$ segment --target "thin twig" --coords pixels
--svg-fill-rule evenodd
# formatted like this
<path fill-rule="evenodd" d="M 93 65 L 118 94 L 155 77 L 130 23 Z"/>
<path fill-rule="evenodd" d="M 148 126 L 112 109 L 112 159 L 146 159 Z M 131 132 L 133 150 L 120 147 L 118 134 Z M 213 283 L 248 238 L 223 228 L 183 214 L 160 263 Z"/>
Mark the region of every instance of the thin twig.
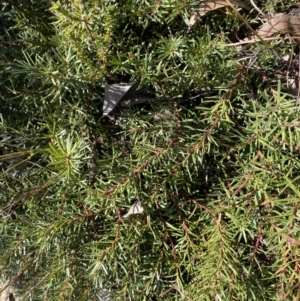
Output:
<path fill-rule="evenodd" d="M 260 16 L 261 14 L 264 18 L 268 19 L 267 15 L 262 12 L 257 6 L 254 2 L 255 1 L 251 0 L 250 1 L 255 10 L 260 13 Z"/>
<path fill-rule="evenodd" d="M 224 47 L 231 46 L 236 46 L 245 44 L 249 44 L 257 42 L 261 42 L 261 40 L 257 39 L 250 39 L 248 40 L 235 43 L 226 44 L 220 45 Z M 265 41 L 269 41 L 281 39 L 285 39 L 287 38 L 279 37 L 268 37 L 270 38 L 266 38 L 262 39 Z M 295 36 L 293 37 L 288 37 L 288 39 L 296 40 L 299 39 L 300 41 L 300 36 Z"/>
<path fill-rule="evenodd" d="M 299 79 L 300 75 L 300 54 L 298 54 L 298 82 L 297 91 L 298 89 L 297 94 L 296 105 L 298 108 L 299 111 L 298 102 L 299 104 L 300 90 L 300 77 Z"/>

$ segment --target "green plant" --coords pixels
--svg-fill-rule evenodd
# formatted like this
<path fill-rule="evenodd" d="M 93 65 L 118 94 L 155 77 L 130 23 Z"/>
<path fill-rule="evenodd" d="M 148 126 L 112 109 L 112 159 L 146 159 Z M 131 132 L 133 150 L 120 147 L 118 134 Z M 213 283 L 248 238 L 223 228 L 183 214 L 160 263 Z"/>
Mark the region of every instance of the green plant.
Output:
<path fill-rule="evenodd" d="M 1 29 L 0 77 L 2 88 L 0 101 L 1 169 L 0 212 L 1 216 L 0 265 L 3 275 L 16 285 L 23 300 L 99 300 L 105 296 L 115 300 L 296 300 L 299 293 L 298 234 L 299 170 L 299 114 L 297 98 L 286 93 L 286 86 L 273 76 L 277 66 L 271 50 L 294 51 L 292 44 L 281 47 L 276 44 L 255 46 L 249 51 L 259 50 L 254 65 L 238 60 L 237 49 L 226 46 L 232 32 L 244 34 L 249 30 L 231 8 L 213 12 L 189 30 L 185 22 L 199 3 L 191 1 L 70 1 L 57 1 L 9 0 L 1 4 L 0 22 L 4 25 Z M 154 99 L 132 107 L 119 106 L 106 117 L 102 117 L 104 84 L 138 81 Z M 240 11 L 247 21 L 253 19 L 250 12 Z"/>

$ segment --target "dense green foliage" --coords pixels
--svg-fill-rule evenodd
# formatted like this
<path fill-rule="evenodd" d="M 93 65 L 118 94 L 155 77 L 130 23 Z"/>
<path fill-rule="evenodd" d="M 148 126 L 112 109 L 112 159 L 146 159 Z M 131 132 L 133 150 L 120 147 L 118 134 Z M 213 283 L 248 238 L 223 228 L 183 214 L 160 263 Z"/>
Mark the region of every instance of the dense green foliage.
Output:
<path fill-rule="evenodd" d="M 24 300 L 100 300 L 106 293 L 114 300 L 298 300 L 300 294 L 299 281 L 299 216 L 298 205 L 300 198 L 299 121 L 300 115 L 298 98 L 285 93 L 285 84 L 273 75 L 280 64 L 271 48 L 282 54 L 297 52 L 293 42 L 279 41 L 267 45 L 258 43 L 249 46 L 249 52 L 259 53 L 253 66 L 247 66 L 247 60 L 238 60 L 237 48 L 225 46 L 237 35 L 244 37 L 250 33 L 244 21 L 254 24 L 256 13 L 238 9 L 242 20 L 230 7 L 214 11 L 189 29 L 187 24 L 190 14 L 197 9 L 199 1 L 187 0 L 148 1 L 140 0 L 64 0 L 51 2 L 47 0 L 4 0 L 0 5 L 0 82 L 0 186 L 0 266 L 4 275 L 16 284 Z M 105 83 L 138 82 L 153 96 L 153 101 L 126 108 L 117 108 L 107 117 L 101 119 Z M 256 1 L 259 6 L 283 10 L 294 3 L 277 1 Z M 138 199 L 145 212 L 124 218 L 127 211 Z"/>

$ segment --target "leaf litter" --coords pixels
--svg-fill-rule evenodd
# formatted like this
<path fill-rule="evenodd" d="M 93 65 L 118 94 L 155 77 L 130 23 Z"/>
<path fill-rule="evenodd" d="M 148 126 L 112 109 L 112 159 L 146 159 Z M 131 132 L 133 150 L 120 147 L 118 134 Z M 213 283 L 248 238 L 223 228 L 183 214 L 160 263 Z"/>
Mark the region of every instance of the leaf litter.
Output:
<path fill-rule="evenodd" d="M 251 10 L 251 7 L 247 5 L 247 4 L 240 0 L 211 0 L 203 2 L 202 2 L 199 7 L 197 12 L 195 13 L 190 17 L 189 24 L 190 27 L 194 25 L 198 19 L 199 19 L 204 16 L 211 11 L 224 7 L 229 6 L 239 6 L 248 10 Z"/>
<path fill-rule="evenodd" d="M 102 117 L 109 115 L 116 106 L 120 103 L 120 106 L 124 107 L 128 107 L 133 105 L 146 102 L 154 98 L 151 96 L 142 89 L 137 89 L 140 83 L 134 82 L 130 83 L 106 84 L 105 87 L 105 91 L 103 107 L 103 113 Z"/>

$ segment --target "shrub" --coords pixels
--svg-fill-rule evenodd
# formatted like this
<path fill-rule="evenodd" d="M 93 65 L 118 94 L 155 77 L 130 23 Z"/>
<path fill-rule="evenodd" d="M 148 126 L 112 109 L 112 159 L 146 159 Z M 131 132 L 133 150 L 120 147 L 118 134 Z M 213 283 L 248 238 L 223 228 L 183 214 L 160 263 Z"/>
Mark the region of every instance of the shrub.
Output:
<path fill-rule="evenodd" d="M 1 268 L 10 282 L 16 284 L 24 300 L 101 300 L 106 297 L 117 300 L 296 300 L 299 293 L 298 234 L 299 170 L 299 111 L 297 98 L 286 93 L 284 84 L 274 76 L 278 63 L 271 49 L 280 53 L 293 52 L 293 43 L 252 45 L 249 51 L 257 63 L 247 68 L 247 61 L 240 61 L 236 49 L 225 45 L 233 41 L 232 33 L 244 36 L 251 33 L 243 21 L 251 23 L 255 16 L 245 10 L 238 10 L 242 20 L 231 7 L 213 11 L 188 30 L 188 18 L 197 8 L 198 2 L 178 0 L 174 1 L 57 1 L 9 0 L 1 4 L 1 116 L 1 250 Z M 138 82 L 152 100 L 132 106 L 117 106 L 107 117 L 102 117 L 105 85 Z"/>

